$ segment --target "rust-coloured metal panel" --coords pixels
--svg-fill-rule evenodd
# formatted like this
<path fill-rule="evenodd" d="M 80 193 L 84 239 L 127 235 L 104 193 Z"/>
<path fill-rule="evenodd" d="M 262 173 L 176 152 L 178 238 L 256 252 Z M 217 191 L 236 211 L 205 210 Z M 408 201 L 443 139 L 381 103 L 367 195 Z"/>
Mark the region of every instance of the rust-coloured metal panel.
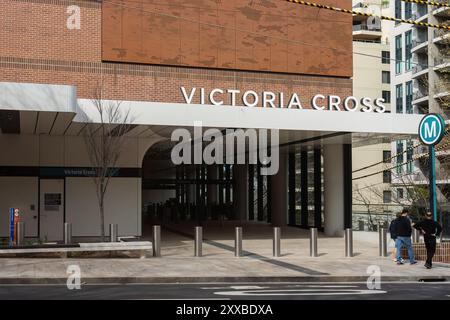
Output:
<path fill-rule="evenodd" d="M 107 61 L 214 68 L 293 73 L 348 77 L 352 77 L 352 19 L 351 15 L 289 3 L 282 0 L 104 0 L 102 6 L 102 60 Z M 346 8 L 351 8 L 351 0 L 320 0 L 316 2 Z"/>

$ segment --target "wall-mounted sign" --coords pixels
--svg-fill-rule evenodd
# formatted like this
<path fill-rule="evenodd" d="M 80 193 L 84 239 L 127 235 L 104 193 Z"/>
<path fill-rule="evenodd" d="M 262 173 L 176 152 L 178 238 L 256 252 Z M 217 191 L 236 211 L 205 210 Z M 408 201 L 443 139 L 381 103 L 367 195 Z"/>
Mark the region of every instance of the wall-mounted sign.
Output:
<path fill-rule="evenodd" d="M 259 93 L 252 90 L 242 91 L 234 89 L 221 89 L 217 88 L 210 90 L 194 87 L 189 90 L 181 86 L 181 93 L 185 103 L 190 104 L 197 103 L 193 101 L 199 101 L 200 104 L 209 104 L 218 106 L 223 105 L 253 107 L 274 108 L 303 109 L 300 97 L 296 92 L 289 95 L 279 92 L 264 91 Z M 382 98 L 374 98 L 364 97 L 360 99 L 353 96 L 349 96 L 344 98 L 336 95 L 329 95 L 317 94 L 310 98 L 311 107 L 315 110 L 346 111 L 354 112 L 355 111 L 384 113 L 386 109 L 384 105 L 385 100 Z"/>
<path fill-rule="evenodd" d="M 59 211 L 60 207 L 62 204 L 62 197 L 61 193 L 45 193 L 44 196 L 44 207 L 46 211 Z"/>

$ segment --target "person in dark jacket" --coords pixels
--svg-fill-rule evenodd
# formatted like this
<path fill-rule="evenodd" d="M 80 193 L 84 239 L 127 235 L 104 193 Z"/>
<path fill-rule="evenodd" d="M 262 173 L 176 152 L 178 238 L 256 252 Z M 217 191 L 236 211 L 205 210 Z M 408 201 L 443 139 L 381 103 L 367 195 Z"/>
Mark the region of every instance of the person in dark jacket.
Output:
<path fill-rule="evenodd" d="M 397 262 L 396 240 L 397 238 L 397 227 L 398 219 L 401 215 L 401 212 L 398 212 L 395 219 L 391 221 L 389 228 L 390 238 L 391 238 L 393 243 L 391 249 L 392 247 L 391 257 L 392 257 L 394 262 Z"/>
<path fill-rule="evenodd" d="M 418 263 L 415 260 L 413 249 L 412 250 L 411 237 L 412 231 L 411 222 L 408 216 L 409 212 L 407 209 L 403 209 L 401 215 L 398 219 L 396 224 L 397 236 L 396 242 L 397 258 L 397 264 L 402 265 L 403 263 L 401 259 L 401 250 L 403 246 L 406 246 L 410 263 L 412 265 Z"/>
<path fill-rule="evenodd" d="M 420 231 L 423 235 L 427 253 L 427 257 L 425 265 L 426 269 L 432 269 L 432 260 L 436 250 L 436 237 L 439 237 L 442 231 L 442 228 L 440 224 L 433 220 L 433 216 L 432 216 L 431 212 L 427 212 L 423 220 L 414 225 L 414 228 Z"/>

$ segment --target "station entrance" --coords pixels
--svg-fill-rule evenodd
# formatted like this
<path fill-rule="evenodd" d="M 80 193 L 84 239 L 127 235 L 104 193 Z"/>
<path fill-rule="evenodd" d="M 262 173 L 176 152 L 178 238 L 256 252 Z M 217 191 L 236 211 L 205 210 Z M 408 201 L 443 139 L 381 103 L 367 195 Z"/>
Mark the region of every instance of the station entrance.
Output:
<path fill-rule="evenodd" d="M 188 164 L 174 165 L 171 159 L 171 151 L 175 143 L 167 139 L 152 146 L 144 157 L 142 171 L 142 214 L 143 236 L 151 233 L 151 225 L 158 224 L 165 226 L 174 225 L 215 225 L 213 226 L 252 224 L 282 226 L 295 226 L 303 228 L 316 227 L 323 231 L 324 223 L 324 154 L 323 145 L 295 143 L 289 142 L 280 144 L 280 163 L 278 173 L 274 175 L 261 175 L 262 164 Z M 326 146 L 339 148 L 342 159 L 334 159 L 331 153 L 329 163 L 334 163 L 336 172 L 343 177 L 344 161 L 347 167 L 346 178 L 351 180 L 351 143 Z M 341 193 L 335 196 L 342 198 L 344 194 L 351 194 L 340 188 Z"/>

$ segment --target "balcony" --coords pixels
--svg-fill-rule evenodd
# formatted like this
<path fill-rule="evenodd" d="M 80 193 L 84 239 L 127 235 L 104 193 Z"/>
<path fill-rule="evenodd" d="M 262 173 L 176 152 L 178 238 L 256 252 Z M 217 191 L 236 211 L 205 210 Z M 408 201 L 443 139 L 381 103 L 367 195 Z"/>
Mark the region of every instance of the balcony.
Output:
<path fill-rule="evenodd" d="M 380 40 L 382 36 L 381 27 L 379 26 L 369 26 L 365 24 L 355 24 L 357 25 L 353 25 L 353 39 L 356 40 Z"/>
<path fill-rule="evenodd" d="M 437 72 L 446 73 L 448 73 L 450 70 L 450 58 L 448 57 L 438 57 L 434 58 L 434 65 L 433 70 Z"/>
<path fill-rule="evenodd" d="M 428 75 L 428 67 L 429 66 L 420 64 L 421 65 L 417 65 L 413 66 L 412 71 L 412 78 L 419 78 Z"/>
<path fill-rule="evenodd" d="M 419 11 L 421 12 L 416 12 L 412 14 L 411 19 L 412 20 L 416 22 L 427 22 L 428 18 L 428 15 L 426 11 L 425 12 Z M 423 26 L 413 25 L 416 27 L 421 27 Z"/>
<path fill-rule="evenodd" d="M 428 93 L 424 93 L 420 91 L 414 91 L 413 94 L 412 104 L 415 105 L 423 106 L 428 105 L 428 100 L 429 98 Z"/>
<path fill-rule="evenodd" d="M 433 32 L 433 38 L 434 36 L 433 42 L 437 44 L 448 44 L 449 42 L 450 34 L 450 30 L 440 29 L 435 29 Z"/>
<path fill-rule="evenodd" d="M 445 18 L 450 17 L 450 8 L 448 7 L 432 6 L 432 12 L 434 16 Z M 435 0 L 434 2 L 442 3 L 446 4 L 449 2 L 446 0 Z"/>
<path fill-rule="evenodd" d="M 428 49 L 428 39 L 420 40 L 422 39 L 415 39 L 412 41 L 412 45 L 411 52 L 414 53 L 427 53 Z"/>

